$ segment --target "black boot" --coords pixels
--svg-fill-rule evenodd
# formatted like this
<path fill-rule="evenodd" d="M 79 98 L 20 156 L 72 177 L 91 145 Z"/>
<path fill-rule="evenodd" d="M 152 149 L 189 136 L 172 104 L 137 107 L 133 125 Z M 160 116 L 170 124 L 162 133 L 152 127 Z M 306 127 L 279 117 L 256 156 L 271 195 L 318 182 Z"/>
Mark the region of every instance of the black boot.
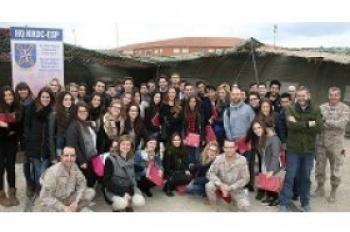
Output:
<path fill-rule="evenodd" d="M 265 191 L 260 189 L 258 189 L 257 194 L 255 199 L 261 201 L 265 196 Z"/>
<path fill-rule="evenodd" d="M 171 186 L 169 182 L 166 182 L 165 186 L 164 186 L 163 190 L 168 197 L 173 197 L 174 195 L 172 191 Z"/>

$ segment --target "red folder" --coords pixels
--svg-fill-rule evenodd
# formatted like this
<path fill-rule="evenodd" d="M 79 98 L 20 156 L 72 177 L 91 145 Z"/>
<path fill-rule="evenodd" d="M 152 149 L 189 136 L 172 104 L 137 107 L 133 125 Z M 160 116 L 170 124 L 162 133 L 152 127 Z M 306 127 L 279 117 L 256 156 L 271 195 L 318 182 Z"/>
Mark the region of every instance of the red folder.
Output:
<path fill-rule="evenodd" d="M 149 163 L 148 168 L 146 176 L 148 179 L 156 185 L 159 186 L 163 186 L 164 180 L 162 175 L 160 175 L 160 169 L 155 165 L 154 161 L 150 161 L 150 165 Z"/>
<path fill-rule="evenodd" d="M 5 113 L 0 113 L 0 121 L 7 123 L 14 123 L 16 122 L 16 118 L 14 113 L 9 114 Z"/>

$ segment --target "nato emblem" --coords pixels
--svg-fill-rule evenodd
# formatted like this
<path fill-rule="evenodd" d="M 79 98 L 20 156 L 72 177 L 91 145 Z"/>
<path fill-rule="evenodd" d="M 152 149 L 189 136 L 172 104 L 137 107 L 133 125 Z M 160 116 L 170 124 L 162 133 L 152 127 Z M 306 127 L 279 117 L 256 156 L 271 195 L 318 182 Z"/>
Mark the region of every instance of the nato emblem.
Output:
<path fill-rule="evenodd" d="M 34 44 L 28 44 L 18 43 L 20 44 L 15 44 L 15 62 L 22 68 L 29 68 L 35 65 L 36 61 L 36 45 Z"/>

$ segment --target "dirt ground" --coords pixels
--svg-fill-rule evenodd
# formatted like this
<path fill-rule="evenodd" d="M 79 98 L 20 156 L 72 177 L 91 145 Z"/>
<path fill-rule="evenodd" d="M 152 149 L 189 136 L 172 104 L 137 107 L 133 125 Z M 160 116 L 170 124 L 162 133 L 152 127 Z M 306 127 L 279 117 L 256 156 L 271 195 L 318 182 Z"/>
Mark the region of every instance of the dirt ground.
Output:
<path fill-rule="evenodd" d="M 154 188 L 152 190 L 153 194 L 153 198 L 146 197 L 146 204 L 144 207 L 135 209 L 135 211 L 142 212 L 213 212 L 217 211 L 224 212 L 230 211 L 236 208 L 229 206 L 224 202 L 220 202 L 219 207 L 213 208 L 205 203 L 204 199 L 200 197 L 196 197 L 185 194 L 176 193 L 176 197 L 167 197 L 160 189 Z M 311 198 L 311 202 L 312 210 L 318 212 L 350 212 L 350 202 L 349 198 L 350 194 L 350 178 L 346 178 L 350 176 L 350 161 L 348 157 L 350 153 L 350 139 L 346 139 L 347 156 L 342 171 L 343 180 L 337 195 L 337 202 L 333 204 L 328 203 L 326 199 L 329 194 L 330 187 L 328 180 L 326 187 L 326 198 Z M 25 185 L 22 171 L 22 167 L 19 163 L 16 168 L 18 194 L 21 204 L 16 207 L 5 208 L 0 205 L 0 212 L 24 212 L 25 206 Z M 270 207 L 262 205 L 262 204 L 254 199 L 256 193 L 250 193 L 249 196 L 251 200 L 251 207 L 250 211 L 255 212 L 274 212 L 278 210 L 278 207 Z M 94 201 L 96 204 L 90 208 L 97 212 L 111 212 L 111 207 L 105 203 L 104 199 L 100 191 L 97 191 L 97 195 Z M 314 191 L 315 185 L 314 176 L 312 176 L 312 192 Z M 299 202 L 295 202 L 297 206 L 300 206 Z"/>

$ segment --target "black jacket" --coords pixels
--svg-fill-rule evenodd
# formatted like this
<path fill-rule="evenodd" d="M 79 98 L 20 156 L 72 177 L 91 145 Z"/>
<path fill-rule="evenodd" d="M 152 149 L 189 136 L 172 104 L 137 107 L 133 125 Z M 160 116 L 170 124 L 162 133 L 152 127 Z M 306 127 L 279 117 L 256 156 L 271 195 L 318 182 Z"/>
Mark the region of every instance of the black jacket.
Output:
<path fill-rule="evenodd" d="M 163 161 L 164 173 L 166 178 L 173 175 L 175 171 L 176 172 L 180 172 L 178 171 L 184 172 L 187 170 L 189 170 L 188 165 L 187 156 L 183 148 L 175 148 L 172 146 L 167 146 L 165 150 Z"/>
<path fill-rule="evenodd" d="M 24 129 L 24 133 L 26 148 L 26 153 L 25 153 L 28 157 L 35 158 L 50 159 L 49 138 L 49 115 L 51 111 L 51 107 L 45 107 L 38 111 L 34 100 L 26 109 L 25 118 Z"/>

